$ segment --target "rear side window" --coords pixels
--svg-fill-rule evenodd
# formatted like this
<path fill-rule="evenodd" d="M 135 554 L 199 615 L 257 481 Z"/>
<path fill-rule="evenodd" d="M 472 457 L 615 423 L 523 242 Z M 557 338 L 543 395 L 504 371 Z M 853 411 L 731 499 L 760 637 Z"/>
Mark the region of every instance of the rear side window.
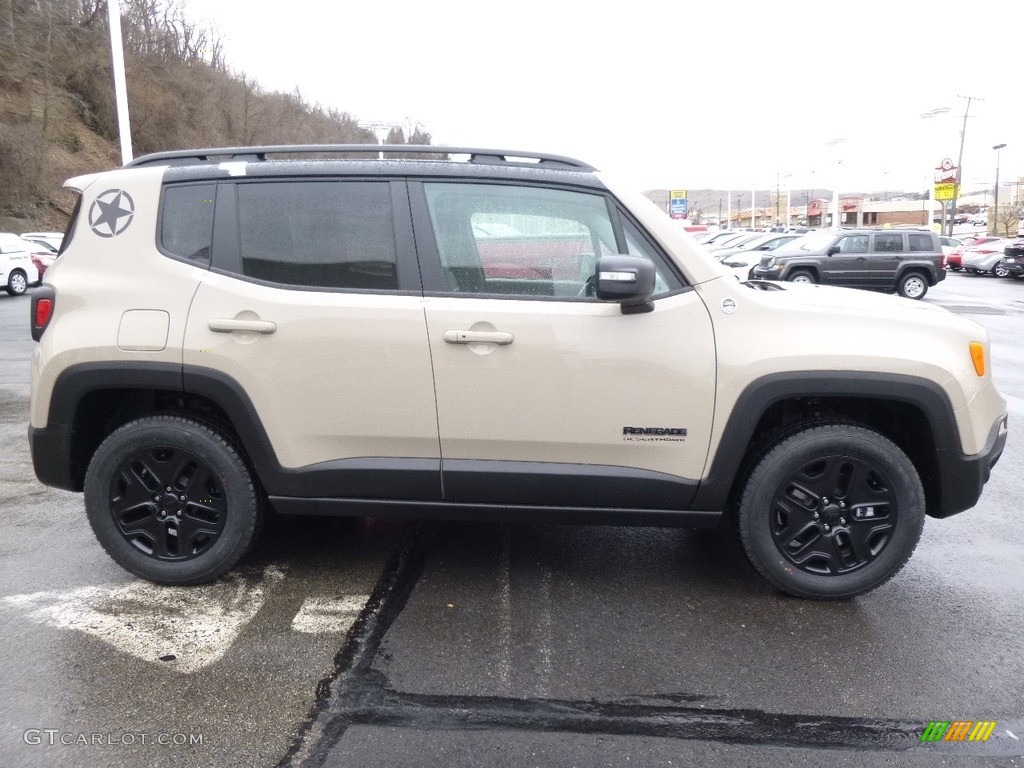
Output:
<path fill-rule="evenodd" d="M 903 251 L 903 236 L 900 234 L 876 234 L 874 240 L 874 250 L 877 252 L 899 252 Z"/>
<path fill-rule="evenodd" d="M 65 252 L 74 235 L 78 218 L 82 207 L 82 197 L 81 193 L 76 193 L 77 197 L 75 203 L 72 213 L 63 236 L 62 242 L 58 252 L 58 256 Z"/>
<path fill-rule="evenodd" d="M 932 235 L 921 233 L 923 234 L 909 234 L 909 250 L 912 252 L 923 252 L 938 251 L 933 245 Z"/>
<path fill-rule="evenodd" d="M 238 184 L 238 221 L 243 274 L 248 277 L 284 284 L 316 288 L 398 290 L 396 245 L 390 189 L 387 182 L 327 180 Z"/>
<path fill-rule="evenodd" d="M 214 215 L 214 204 L 216 187 L 213 183 L 168 186 L 164 189 L 161 216 L 160 247 L 167 254 L 188 260 L 208 262 L 210 258 Z"/>

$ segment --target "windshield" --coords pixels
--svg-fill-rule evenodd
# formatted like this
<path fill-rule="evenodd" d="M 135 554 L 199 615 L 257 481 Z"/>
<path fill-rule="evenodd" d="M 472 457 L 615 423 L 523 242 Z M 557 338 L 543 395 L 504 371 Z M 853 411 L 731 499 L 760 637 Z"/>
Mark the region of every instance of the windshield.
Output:
<path fill-rule="evenodd" d="M 819 251 L 825 249 L 835 238 L 835 234 L 830 232 L 815 233 L 793 241 L 787 244 L 786 250 L 795 249 L 810 251 Z"/>

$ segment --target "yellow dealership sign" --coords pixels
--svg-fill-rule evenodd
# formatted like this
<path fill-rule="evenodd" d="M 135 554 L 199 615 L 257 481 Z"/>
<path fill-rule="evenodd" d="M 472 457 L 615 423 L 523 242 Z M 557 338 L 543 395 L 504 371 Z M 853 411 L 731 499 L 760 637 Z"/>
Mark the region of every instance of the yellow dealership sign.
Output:
<path fill-rule="evenodd" d="M 937 201 L 945 201 L 952 200 L 957 197 L 957 185 L 954 183 L 936 183 L 934 186 L 934 196 Z"/>

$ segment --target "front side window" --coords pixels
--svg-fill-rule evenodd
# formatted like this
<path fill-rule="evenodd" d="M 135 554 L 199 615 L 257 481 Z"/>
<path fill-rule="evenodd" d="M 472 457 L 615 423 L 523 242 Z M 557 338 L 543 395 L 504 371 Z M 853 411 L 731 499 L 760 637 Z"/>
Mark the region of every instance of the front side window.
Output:
<path fill-rule="evenodd" d="M 214 216 L 214 204 L 216 185 L 212 183 L 172 185 L 164 189 L 161 218 L 160 245 L 163 251 L 173 256 L 194 261 L 208 261 L 210 257 Z"/>
<path fill-rule="evenodd" d="M 396 290 L 398 286 L 396 246 L 390 189 L 387 182 L 325 180 L 246 183 L 238 185 L 239 242 L 244 276 L 282 284 L 317 288 L 346 289 Z"/>
<path fill-rule="evenodd" d="M 598 258 L 619 252 L 607 200 L 601 195 L 539 187 L 437 182 L 423 185 L 436 239 L 445 289 L 454 292 L 519 297 L 585 298 L 593 296 L 593 278 Z M 641 251 L 640 238 L 627 236 L 627 247 Z"/>
<path fill-rule="evenodd" d="M 901 252 L 903 249 L 903 236 L 900 234 L 876 234 L 874 241 L 874 250 L 877 252 Z"/>
<path fill-rule="evenodd" d="M 866 253 L 868 250 L 868 235 L 850 235 L 841 238 L 836 244 L 839 248 L 839 253 Z"/>

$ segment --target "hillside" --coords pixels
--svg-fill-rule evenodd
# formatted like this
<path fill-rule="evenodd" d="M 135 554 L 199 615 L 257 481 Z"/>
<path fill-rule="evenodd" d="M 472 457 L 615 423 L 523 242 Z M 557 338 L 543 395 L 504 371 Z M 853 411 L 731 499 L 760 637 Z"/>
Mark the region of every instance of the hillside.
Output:
<path fill-rule="evenodd" d="M 9 0 L 0 7 L 0 231 L 63 230 L 74 202 L 60 186 L 67 177 L 120 166 L 106 5 L 103 0 L 53 1 Z M 122 0 L 122 22 L 133 150 L 136 156 L 149 152 L 190 147 L 304 143 L 375 143 L 374 135 L 349 114 L 308 103 L 298 91 L 288 94 L 264 91 L 253 79 L 225 68 L 220 40 L 186 20 L 174 0 Z M 419 131 L 408 137 L 393 129 L 386 142 L 430 144 L 430 135 Z"/>

